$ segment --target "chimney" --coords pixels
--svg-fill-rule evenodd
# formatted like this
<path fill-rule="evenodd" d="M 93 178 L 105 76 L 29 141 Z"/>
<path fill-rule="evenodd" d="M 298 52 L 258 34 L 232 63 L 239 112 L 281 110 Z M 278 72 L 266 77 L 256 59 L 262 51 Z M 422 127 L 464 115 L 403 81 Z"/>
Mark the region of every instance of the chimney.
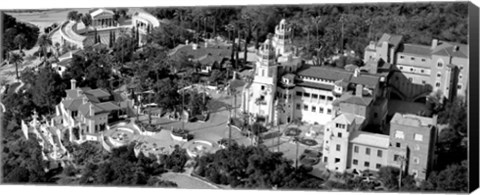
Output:
<path fill-rule="evenodd" d="M 362 97 L 363 95 L 363 85 L 359 84 L 356 85 L 356 90 L 355 95 L 358 97 Z"/>
<path fill-rule="evenodd" d="M 376 48 L 375 43 L 374 41 L 370 41 L 368 48 L 374 50 Z"/>
<path fill-rule="evenodd" d="M 91 102 L 89 106 L 90 114 L 92 117 L 95 116 L 93 105 Z"/>
<path fill-rule="evenodd" d="M 205 42 L 205 48 L 209 47 L 208 46 L 208 42 Z"/>
<path fill-rule="evenodd" d="M 198 44 L 197 43 L 193 43 L 195 44 L 192 44 L 192 49 L 195 50 L 198 48 Z"/>
<path fill-rule="evenodd" d="M 434 39 L 433 38 L 432 43 L 431 49 L 435 49 L 438 45 L 438 39 Z"/>
<path fill-rule="evenodd" d="M 185 42 L 185 45 L 188 45 L 189 43 L 189 41 L 187 39 Z"/>
<path fill-rule="evenodd" d="M 75 79 L 71 79 L 71 89 L 75 89 L 76 87 L 76 80 Z"/>

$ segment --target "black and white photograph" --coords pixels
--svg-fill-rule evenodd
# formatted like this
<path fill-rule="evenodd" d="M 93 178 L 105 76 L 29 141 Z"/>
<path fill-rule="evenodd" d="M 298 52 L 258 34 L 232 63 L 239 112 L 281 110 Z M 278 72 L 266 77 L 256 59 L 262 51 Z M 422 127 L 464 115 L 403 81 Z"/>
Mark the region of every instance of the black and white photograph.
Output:
<path fill-rule="evenodd" d="M 463 1 L 441 2 L 364 2 L 347 3 L 321 2 L 314 4 L 217 5 L 161 6 L 104 6 L 51 8 L 5 9 L 0 5 L 0 83 L 1 185 L 46 185 L 54 191 L 56 186 L 99 187 L 127 187 L 227 190 L 308 191 L 328 192 L 468 193 L 478 187 L 478 51 L 472 50 L 472 44 L 478 49 L 478 6 L 475 17 L 477 34 L 471 34 L 471 2 Z M 471 175 L 476 175 L 475 184 L 469 183 Z M 477 116 L 471 116 L 469 109 L 476 109 Z M 470 69 L 471 55 L 477 59 Z M 469 43 L 472 36 L 476 36 L 477 43 Z"/>

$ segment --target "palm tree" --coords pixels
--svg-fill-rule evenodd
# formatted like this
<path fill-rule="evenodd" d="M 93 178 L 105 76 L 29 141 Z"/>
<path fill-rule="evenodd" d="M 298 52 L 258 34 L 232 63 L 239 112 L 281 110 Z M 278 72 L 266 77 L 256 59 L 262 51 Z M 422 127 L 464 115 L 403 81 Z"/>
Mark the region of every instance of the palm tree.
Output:
<path fill-rule="evenodd" d="M 341 43 L 340 49 L 343 50 L 344 48 L 344 25 L 346 21 L 347 23 L 347 16 L 343 14 L 340 17 L 339 21 L 341 22 L 341 40 L 340 45 Z"/>
<path fill-rule="evenodd" d="M 47 48 L 51 46 L 52 44 L 52 40 L 51 42 L 50 36 L 49 38 L 46 34 L 42 34 L 38 39 L 37 43 L 41 49 L 44 57 L 44 61 L 46 61 L 47 57 Z"/>
<path fill-rule="evenodd" d="M 279 132 L 277 144 L 277 152 L 280 152 L 280 138 L 281 136 L 280 123 L 279 119 L 280 113 L 285 111 L 283 105 L 279 103 L 277 103 L 276 108 L 278 114 L 277 119 L 278 123 L 277 121 L 278 132 Z"/>
<path fill-rule="evenodd" d="M 299 139 L 296 135 L 293 139 L 294 143 L 295 141 L 296 146 L 295 165 L 295 169 L 298 169 L 298 156 L 299 144 L 298 146 Z"/>
<path fill-rule="evenodd" d="M 22 53 L 22 50 L 25 45 L 27 42 L 25 35 L 26 34 L 21 33 L 21 34 L 16 35 L 14 39 L 15 46 L 16 45 L 17 45 L 19 49 L 20 53 Z"/>
<path fill-rule="evenodd" d="M 9 55 L 9 59 L 10 63 L 14 63 L 16 68 L 16 78 L 19 79 L 18 66 L 18 64 L 23 62 L 23 58 L 19 54 L 12 52 L 10 52 Z"/>

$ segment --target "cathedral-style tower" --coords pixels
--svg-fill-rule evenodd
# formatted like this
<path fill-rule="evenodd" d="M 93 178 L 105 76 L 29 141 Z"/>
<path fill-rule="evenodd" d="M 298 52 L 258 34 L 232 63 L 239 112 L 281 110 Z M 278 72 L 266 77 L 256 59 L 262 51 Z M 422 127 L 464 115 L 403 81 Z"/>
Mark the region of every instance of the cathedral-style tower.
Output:
<path fill-rule="evenodd" d="M 244 96 L 246 105 L 246 111 L 252 114 L 260 119 L 264 119 L 266 123 L 273 122 L 273 116 L 275 107 L 274 105 L 275 93 L 276 95 L 278 67 L 276 63 L 275 53 L 275 49 L 272 44 L 272 39 L 267 39 L 260 47 L 257 53 L 257 61 L 255 67 L 255 72 L 253 81 L 251 85 Z"/>
<path fill-rule="evenodd" d="M 288 25 L 288 24 L 285 19 L 282 19 L 279 24 L 275 27 L 275 34 L 273 38 L 273 46 L 276 48 L 275 53 L 278 57 L 278 55 L 285 56 L 291 53 L 292 53 L 291 40 L 291 36 L 292 30 Z"/>

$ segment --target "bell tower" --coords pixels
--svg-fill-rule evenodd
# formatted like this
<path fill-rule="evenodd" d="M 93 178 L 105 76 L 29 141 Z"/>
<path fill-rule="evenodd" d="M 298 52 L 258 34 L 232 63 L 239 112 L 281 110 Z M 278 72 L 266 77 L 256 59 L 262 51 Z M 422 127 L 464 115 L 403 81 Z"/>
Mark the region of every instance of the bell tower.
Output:
<path fill-rule="evenodd" d="M 278 57 L 278 55 L 285 56 L 292 52 L 291 38 L 292 30 L 289 26 L 285 19 L 282 19 L 279 24 L 275 27 L 275 34 L 273 39 L 273 44 L 275 48 L 275 53 Z"/>

